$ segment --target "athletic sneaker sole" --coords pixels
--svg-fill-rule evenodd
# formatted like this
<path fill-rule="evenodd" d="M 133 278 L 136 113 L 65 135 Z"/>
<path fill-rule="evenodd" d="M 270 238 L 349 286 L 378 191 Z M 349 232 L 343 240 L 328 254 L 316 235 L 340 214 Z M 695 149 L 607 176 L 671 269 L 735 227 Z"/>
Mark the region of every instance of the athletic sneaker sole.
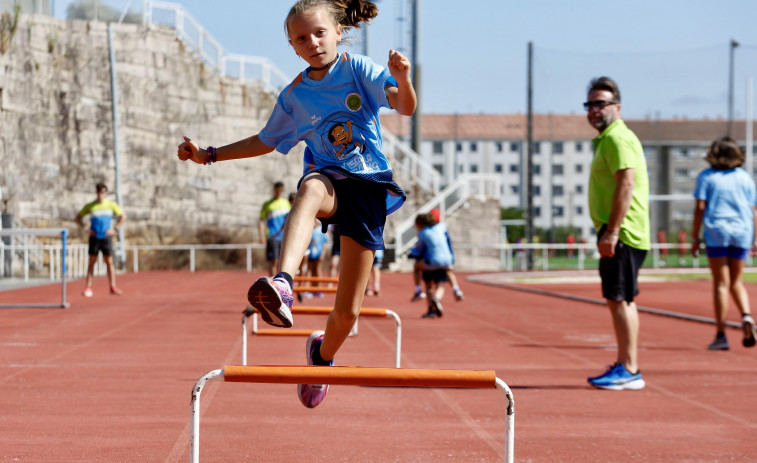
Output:
<path fill-rule="evenodd" d="M 278 291 L 267 277 L 261 277 L 253 283 L 248 292 L 248 301 L 252 306 L 256 308 L 265 322 L 273 326 L 286 328 L 290 328 L 293 324 L 293 320 L 291 312 L 283 302 Z"/>
<path fill-rule="evenodd" d="M 618 391 L 623 390 L 642 390 L 645 386 L 645 381 L 642 379 L 634 380 L 619 384 L 597 384 L 590 382 L 592 386 L 599 389 L 614 390 Z"/>
<path fill-rule="evenodd" d="M 753 347 L 757 342 L 755 338 L 755 327 L 753 322 L 749 321 L 744 321 L 742 327 L 744 332 L 743 345 L 745 347 Z"/>

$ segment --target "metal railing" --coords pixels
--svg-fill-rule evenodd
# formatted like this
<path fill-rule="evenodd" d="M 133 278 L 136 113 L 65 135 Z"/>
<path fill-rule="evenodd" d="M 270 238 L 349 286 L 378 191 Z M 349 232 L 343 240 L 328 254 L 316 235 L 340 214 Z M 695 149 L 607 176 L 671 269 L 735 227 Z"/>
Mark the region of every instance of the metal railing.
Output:
<path fill-rule="evenodd" d="M 423 213 L 435 208 L 439 209 L 442 215 L 450 214 L 464 205 L 467 200 L 472 197 L 489 198 L 499 198 L 501 178 L 495 174 L 464 174 L 428 202 L 418 209 L 417 213 Z M 413 215 L 401 223 L 395 228 L 394 239 L 394 246 L 397 256 L 403 256 L 417 243 L 417 232 L 415 228 L 415 220 L 416 214 Z"/>
<path fill-rule="evenodd" d="M 455 270 L 471 272 L 496 271 L 526 271 L 526 252 L 534 252 L 534 270 L 576 270 L 595 269 L 599 258 L 595 243 L 578 243 L 574 244 L 556 243 L 547 244 L 535 243 L 530 244 L 520 243 L 465 243 L 455 242 L 454 247 L 456 258 Z M 196 254 L 201 251 L 240 250 L 247 251 L 243 269 L 251 273 L 257 264 L 260 271 L 264 271 L 267 263 L 262 260 L 256 263 L 253 257 L 253 250 L 264 251 L 265 245 L 257 243 L 241 244 L 206 245 L 198 244 L 161 245 L 138 245 L 126 246 L 127 270 L 137 273 L 141 270 L 139 254 L 143 252 L 186 253 L 189 257 L 187 270 L 194 272 L 198 270 Z M 24 281 L 32 277 L 48 279 L 52 282 L 61 280 L 61 258 L 62 248 L 61 244 L 5 245 L 0 243 L 0 263 L 6 251 L 17 252 L 24 256 L 34 251 L 46 253 L 45 272 L 32 272 L 29 259 L 25 258 L 21 261 L 23 267 L 15 273 L 23 274 Z M 707 270 L 708 266 L 707 259 L 703 252 L 696 258 L 692 258 L 689 253 L 680 252 L 681 245 L 676 243 L 665 244 L 653 243 L 644 268 L 663 269 L 667 268 Z M 67 244 L 66 249 L 66 278 L 82 278 L 86 276 L 89 258 L 87 244 Z M 95 277 L 107 274 L 101 255 L 95 267 Z M 398 251 L 395 245 L 387 244 L 387 249 Z M 747 259 L 747 265 L 752 266 L 752 256 Z M 408 271 L 412 267 L 394 269 Z M 120 252 L 120 246 L 116 245 L 114 251 Z M 9 277 L 15 276 L 6 274 L 0 276 Z M 398 259 L 401 253 L 395 252 Z"/>
<path fill-rule="evenodd" d="M 180 4 L 159 1 L 145 0 L 143 14 L 143 26 L 148 27 L 159 25 L 164 25 L 175 29 L 177 36 L 192 49 L 198 53 L 201 58 L 213 67 L 221 76 L 237 78 L 241 80 L 251 80 L 260 81 L 264 90 L 275 93 L 279 92 L 292 81 L 287 75 L 276 67 L 268 58 L 227 53 L 214 37 L 199 24 Z"/>
<path fill-rule="evenodd" d="M 382 150 L 390 160 L 395 172 L 401 177 L 403 177 L 415 183 L 425 191 L 435 195 L 440 191 L 442 179 L 441 174 L 422 158 L 419 154 L 414 151 L 404 142 L 390 132 L 382 128 L 383 145 Z"/>

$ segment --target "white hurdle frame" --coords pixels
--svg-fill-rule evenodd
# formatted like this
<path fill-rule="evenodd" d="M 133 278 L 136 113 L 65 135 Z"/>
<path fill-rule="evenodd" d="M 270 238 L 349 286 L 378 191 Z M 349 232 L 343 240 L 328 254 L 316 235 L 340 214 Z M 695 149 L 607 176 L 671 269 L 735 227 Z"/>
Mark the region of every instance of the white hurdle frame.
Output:
<path fill-rule="evenodd" d="M 61 300 L 60 304 L 0 304 L 0 308 L 67 308 L 71 305 L 66 301 L 67 265 L 66 259 L 68 230 L 63 228 L 39 229 L 17 228 L 19 229 L 8 229 L 0 230 L 0 237 L 10 237 L 18 235 L 28 235 L 31 231 L 37 236 L 55 236 L 60 235 L 62 240 L 60 269 L 61 279 Z M 0 254 L 13 251 L 14 247 L 13 245 L 8 246 L 3 244 L 0 247 Z M 51 255 L 50 265 L 54 267 L 55 263 Z M 5 265 L 4 258 L 0 261 L 0 265 Z M 25 265 L 25 271 L 28 271 L 28 265 Z"/>
<path fill-rule="evenodd" d="M 390 317 L 394 319 L 396 325 L 395 336 L 395 368 L 400 368 L 401 364 L 401 348 L 402 326 L 400 317 L 393 311 L 388 309 L 370 308 L 362 308 L 359 316 L 368 317 L 382 317 L 386 318 Z M 248 307 L 243 311 L 242 326 L 242 336 L 241 361 L 243 366 L 247 366 L 247 353 L 248 349 L 247 344 L 247 319 L 252 316 L 252 329 L 251 334 L 258 334 L 257 311 L 252 307 Z M 293 314 L 312 315 L 327 315 L 333 309 L 324 307 L 292 307 Z M 350 334 L 352 336 L 357 335 L 357 320 Z M 278 335 L 286 336 L 288 329 L 275 330 L 282 332 Z M 305 335 L 298 331 L 296 331 L 290 334 L 296 336 Z M 265 334 L 271 334 L 268 330 Z M 317 330 L 308 330 L 311 332 Z"/>
<path fill-rule="evenodd" d="M 190 406 L 191 412 L 190 463 L 199 463 L 200 415 L 201 408 L 200 401 L 202 390 L 209 381 L 222 377 L 225 382 L 241 382 L 291 384 L 320 384 L 366 386 L 411 387 L 497 388 L 503 392 L 507 401 L 507 415 L 505 427 L 504 463 L 514 463 L 514 398 L 510 389 L 504 381 L 497 377 L 494 371 L 401 369 L 356 367 L 333 367 L 311 366 L 304 367 L 288 366 L 227 366 L 222 369 L 213 370 L 200 377 L 193 386 Z M 233 378 L 230 381 L 225 373 L 228 369 Z"/>

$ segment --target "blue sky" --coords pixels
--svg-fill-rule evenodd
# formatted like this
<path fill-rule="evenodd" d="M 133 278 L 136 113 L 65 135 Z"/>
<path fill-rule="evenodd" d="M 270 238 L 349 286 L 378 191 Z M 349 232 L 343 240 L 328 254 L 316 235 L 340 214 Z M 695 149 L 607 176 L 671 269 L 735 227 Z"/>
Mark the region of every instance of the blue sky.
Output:
<path fill-rule="evenodd" d="M 757 0 L 643 0 L 599 3 L 586 0 L 474 0 L 467 2 L 448 0 L 422 0 L 421 38 L 422 108 L 425 113 L 524 113 L 526 109 L 527 43 L 534 42 L 534 105 L 536 112 L 562 114 L 581 113 L 587 82 L 597 75 L 608 75 L 618 80 L 623 96 L 623 115 L 627 118 L 658 117 L 718 118 L 727 116 L 729 46 L 732 37 L 742 44 L 735 50 L 734 113 L 738 119 L 746 116 L 746 79 L 751 76 L 757 89 Z M 230 53 L 268 57 L 291 78 L 305 67 L 288 45 L 283 31 L 283 21 L 293 0 L 176 0 Z M 379 0 L 379 15 L 370 29 L 369 56 L 384 65 L 390 48 L 405 48 L 409 54 L 410 36 L 401 33 L 398 18 L 407 0 Z M 55 0 L 56 17 L 64 17 L 68 0 Z M 106 0 L 107 4 L 122 10 L 127 4 L 127 0 Z M 141 10 L 142 0 L 133 0 L 131 11 Z M 363 52 L 358 40 L 350 51 Z M 405 25 L 409 24 L 409 12 L 404 13 Z"/>

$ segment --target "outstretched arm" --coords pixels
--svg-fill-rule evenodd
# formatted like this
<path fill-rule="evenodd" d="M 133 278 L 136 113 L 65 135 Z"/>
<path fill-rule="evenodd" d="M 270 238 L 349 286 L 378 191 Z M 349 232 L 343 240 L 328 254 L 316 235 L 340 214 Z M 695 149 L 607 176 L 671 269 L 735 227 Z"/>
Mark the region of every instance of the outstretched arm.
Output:
<path fill-rule="evenodd" d="M 411 79 L 411 64 L 408 58 L 394 50 L 390 50 L 389 54 L 388 69 L 397 82 L 397 87 L 389 86 L 385 89 L 387 98 L 391 106 L 402 115 L 409 116 L 413 114 L 416 108 L 417 102 L 417 97 Z"/>
<path fill-rule="evenodd" d="M 266 145 L 261 141 L 257 135 L 250 137 L 216 149 L 217 161 L 222 161 L 260 156 L 271 152 L 275 149 Z M 196 163 L 201 164 L 205 163 L 207 155 L 207 150 L 198 148 L 198 145 L 185 136 L 183 143 L 178 146 L 178 158 L 183 161 L 190 160 Z"/>

